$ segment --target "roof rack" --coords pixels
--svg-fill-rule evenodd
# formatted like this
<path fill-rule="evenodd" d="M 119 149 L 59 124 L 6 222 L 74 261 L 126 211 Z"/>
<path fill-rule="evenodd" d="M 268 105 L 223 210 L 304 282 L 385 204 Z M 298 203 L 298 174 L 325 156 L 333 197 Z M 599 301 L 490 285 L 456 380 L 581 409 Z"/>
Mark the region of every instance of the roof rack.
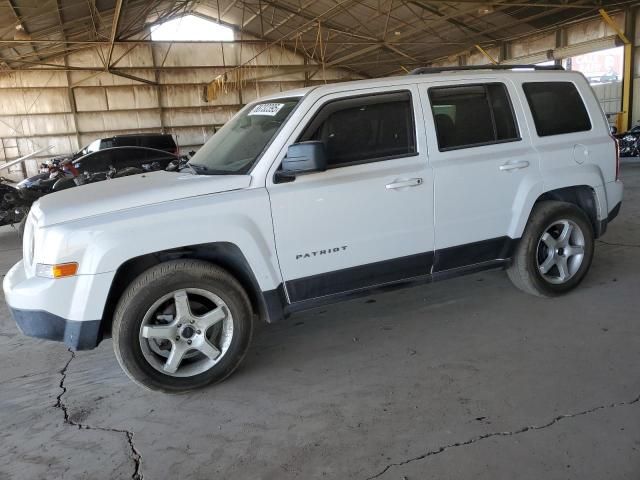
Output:
<path fill-rule="evenodd" d="M 500 64 L 498 65 L 485 65 L 463 66 L 441 67 L 423 67 L 417 68 L 409 72 L 408 75 L 430 74 L 454 71 L 492 70 L 504 70 L 525 69 L 529 69 L 545 71 L 552 71 L 565 70 L 561 65 L 514 65 Z"/>

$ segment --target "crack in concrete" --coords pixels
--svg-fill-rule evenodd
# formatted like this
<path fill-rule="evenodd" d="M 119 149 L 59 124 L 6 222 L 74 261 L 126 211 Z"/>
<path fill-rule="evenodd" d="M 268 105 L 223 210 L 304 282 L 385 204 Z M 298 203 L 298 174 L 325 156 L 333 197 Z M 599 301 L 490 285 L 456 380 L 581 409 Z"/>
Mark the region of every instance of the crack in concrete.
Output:
<path fill-rule="evenodd" d="M 602 240 L 598 240 L 598 242 L 607 245 L 612 246 L 616 246 L 634 248 L 640 248 L 640 244 L 629 244 L 623 243 L 607 242 Z"/>
<path fill-rule="evenodd" d="M 132 480 L 143 480 L 143 475 L 141 471 L 142 460 L 142 456 L 136 448 L 133 440 L 134 434 L 132 431 L 122 429 L 102 427 L 93 426 L 76 422 L 70 418 L 68 408 L 61 398 L 67 393 L 67 388 L 64 384 L 66 379 L 68 369 L 71 363 L 76 356 L 75 352 L 68 348 L 71 355 L 64 367 L 60 370 L 61 378 L 59 385 L 61 392 L 57 397 L 55 407 L 63 411 L 65 424 L 77 427 L 78 429 L 97 430 L 107 432 L 120 433 L 125 435 L 130 451 L 130 456 L 134 463 L 135 468 L 134 472 L 131 476 Z"/>
<path fill-rule="evenodd" d="M 387 464 L 380 472 L 367 478 L 366 480 L 372 480 L 380 477 L 392 468 L 406 465 L 413 462 L 422 460 L 429 457 L 437 455 L 453 448 L 467 446 L 489 438 L 519 435 L 531 431 L 546 429 L 567 418 L 573 418 L 588 415 L 600 410 L 608 409 L 632 405 L 640 402 L 640 394 L 631 401 L 613 403 L 599 406 L 586 410 L 575 413 L 566 414 L 555 417 L 550 421 L 544 424 L 527 426 L 516 430 L 504 432 L 493 432 L 476 436 L 468 440 L 445 445 L 415 457 L 396 463 Z"/>

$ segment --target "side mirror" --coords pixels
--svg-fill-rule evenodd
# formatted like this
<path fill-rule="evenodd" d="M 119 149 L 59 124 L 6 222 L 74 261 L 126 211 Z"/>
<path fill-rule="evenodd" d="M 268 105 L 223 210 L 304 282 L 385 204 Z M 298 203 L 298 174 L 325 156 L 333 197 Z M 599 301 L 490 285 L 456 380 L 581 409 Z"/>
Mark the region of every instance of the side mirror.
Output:
<path fill-rule="evenodd" d="M 614 135 L 618 133 L 618 130 L 616 126 L 610 125 L 610 133 Z"/>
<path fill-rule="evenodd" d="M 323 141 L 307 141 L 293 144 L 288 147 L 287 154 L 283 160 L 281 170 L 278 171 L 278 175 L 282 177 L 292 178 L 298 175 L 306 174 L 321 171 L 325 171 L 327 167 L 326 155 Z"/>

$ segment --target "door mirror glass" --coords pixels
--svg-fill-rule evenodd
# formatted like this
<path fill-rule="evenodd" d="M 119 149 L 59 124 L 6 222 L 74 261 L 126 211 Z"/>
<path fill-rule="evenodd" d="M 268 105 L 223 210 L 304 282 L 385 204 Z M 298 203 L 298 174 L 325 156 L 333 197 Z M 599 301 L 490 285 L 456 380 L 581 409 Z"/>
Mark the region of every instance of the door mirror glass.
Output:
<path fill-rule="evenodd" d="M 325 171 L 327 167 L 327 162 L 324 144 L 322 141 L 307 141 L 293 144 L 288 147 L 287 154 L 283 160 L 282 167 L 278 174 L 285 177 L 294 177 L 298 175 L 321 171 Z"/>

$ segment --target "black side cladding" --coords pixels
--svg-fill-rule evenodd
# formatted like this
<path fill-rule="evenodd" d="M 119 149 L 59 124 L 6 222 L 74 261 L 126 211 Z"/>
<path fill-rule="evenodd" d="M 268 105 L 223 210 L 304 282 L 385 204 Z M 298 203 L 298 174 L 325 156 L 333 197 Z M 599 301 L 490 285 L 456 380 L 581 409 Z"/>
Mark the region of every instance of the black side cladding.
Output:
<path fill-rule="evenodd" d="M 100 333 L 100 320 L 82 321 L 78 321 L 68 320 L 48 312 L 39 310 L 27 310 L 10 308 L 11 314 L 22 333 L 28 336 L 51 340 L 64 342 L 67 346 L 73 350 L 85 350 L 95 348 L 102 339 Z"/>

